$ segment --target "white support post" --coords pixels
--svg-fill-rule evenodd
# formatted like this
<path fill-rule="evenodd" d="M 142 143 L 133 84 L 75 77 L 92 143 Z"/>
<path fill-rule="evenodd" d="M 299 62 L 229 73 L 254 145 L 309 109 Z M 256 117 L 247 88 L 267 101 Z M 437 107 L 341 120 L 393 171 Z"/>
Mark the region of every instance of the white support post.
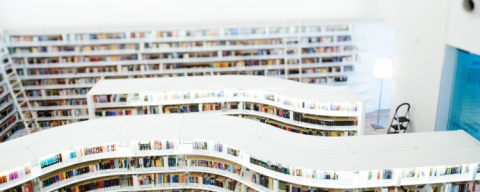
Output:
<path fill-rule="evenodd" d="M 90 120 L 95 119 L 95 115 L 94 98 L 93 100 L 94 95 L 90 94 L 87 94 L 87 99 L 88 115 Z"/>

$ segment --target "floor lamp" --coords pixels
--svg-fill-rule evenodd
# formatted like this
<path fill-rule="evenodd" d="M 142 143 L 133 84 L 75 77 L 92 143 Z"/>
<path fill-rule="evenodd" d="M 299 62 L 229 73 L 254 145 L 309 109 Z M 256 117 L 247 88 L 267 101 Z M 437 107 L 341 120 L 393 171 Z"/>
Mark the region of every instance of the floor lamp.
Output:
<path fill-rule="evenodd" d="M 380 89 L 378 114 L 377 119 L 377 123 L 371 124 L 374 130 L 378 129 L 382 129 L 386 128 L 382 126 L 379 122 L 380 113 L 382 96 L 383 80 L 385 79 L 389 79 L 393 78 L 393 61 L 389 59 L 381 58 L 380 58 L 375 61 L 375 63 L 373 71 L 373 76 L 379 79 L 380 79 L 381 83 Z"/>

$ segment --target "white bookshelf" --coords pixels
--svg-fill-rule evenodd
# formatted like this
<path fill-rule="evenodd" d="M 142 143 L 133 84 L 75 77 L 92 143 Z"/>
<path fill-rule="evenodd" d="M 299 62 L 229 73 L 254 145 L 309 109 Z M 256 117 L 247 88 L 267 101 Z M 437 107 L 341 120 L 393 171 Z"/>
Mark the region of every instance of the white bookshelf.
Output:
<path fill-rule="evenodd" d="M 64 186 L 72 185 L 84 181 L 123 175 L 138 175 L 176 172 L 185 174 L 195 172 L 220 175 L 235 180 L 257 191 L 279 191 L 280 182 L 301 187 L 348 191 L 388 188 L 407 188 L 427 185 L 426 191 L 432 192 L 431 187 L 443 192 L 449 192 L 450 185 L 455 186 L 463 184 L 478 184 L 477 171 L 480 160 L 479 143 L 464 131 L 437 132 L 333 138 L 316 138 L 298 134 L 291 134 L 255 122 L 224 116 L 198 114 L 190 115 L 139 116 L 106 118 L 66 125 L 59 129 L 53 129 L 25 136 L 0 145 L 0 154 L 5 158 L 0 165 L 0 176 L 25 167 L 30 168 L 31 173 L 0 185 L 0 190 L 5 190 L 26 182 L 32 181 L 39 191 L 53 191 Z M 38 178 L 44 178 L 83 163 L 94 163 L 103 159 L 149 157 L 175 158 L 178 165 L 159 168 L 131 168 L 108 172 L 101 171 L 64 181 L 48 188 L 41 188 Z M 192 166 L 188 161 L 199 157 L 204 159 L 241 166 L 241 174 L 207 167 Z M 87 148 L 113 146 L 116 150 L 70 158 L 70 154 Z M 250 180 L 252 174 L 260 174 L 275 180 L 272 188 L 266 188 Z M 62 154 L 63 162 L 44 168 L 40 167 L 41 161 L 57 154 Z M 139 186 L 136 182 L 131 189 L 122 188 L 117 191 L 136 191 L 146 188 L 160 189 L 166 186 Z M 279 166 L 289 173 L 265 168 L 258 165 L 257 160 L 262 161 L 270 166 Z M 229 147 L 239 151 L 237 156 L 229 154 L 224 150 Z M 151 149 L 140 149 L 138 143 L 150 143 Z M 163 149 L 156 150 L 153 144 L 158 141 L 162 143 Z M 196 142 L 207 143 L 207 148 L 194 147 Z M 170 148 L 165 148 L 167 142 L 172 143 Z M 14 145 L 17 153 L 10 153 Z M 218 150 L 218 144 L 222 145 L 222 151 Z M 183 160 L 188 160 L 184 165 Z"/>
<path fill-rule="evenodd" d="M 13 139 L 18 137 L 19 128 L 17 124 L 21 123 L 18 119 L 17 109 L 14 105 L 14 101 L 11 97 L 11 94 L 7 86 L 7 82 L 9 77 L 6 77 L 0 74 L 0 90 L 2 91 L 0 94 L 0 102 L 1 100 L 0 109 L 1 116 L 0 119 L 0 142 L 6 141 L 10 139 Z M 5 46 L 1 41 L 0 43 L 0 65 L 3 65 L 8 62 L 8 55 L 2 50 L 7 48 Z"/>
<path fill-rule="evenodd" d="M 122 115 L 150 115 L 172 113 L 207 113 L 232 115 L 256 119 L 265 119 L 279 128 L 298 130 L 305 134 L 328 136 L 362 135 L 364 127 L 364 101 L 348 87 L 311 85 L 275 78 L 256 76 L 227 76 L 219 76 L 135 79 L 121 80 L 101 80 L 87 93 L 88 113 L 91 119 Z"/>
<path fill-rule="evenodd" d="M 343 23 L 339 24 L 314 24 L 275 26 L 258 26 L 237 28 L 221 27 L 206 29 L 129 31 L 78 33 L 52 33 L 40 34 L 30 33 L 8 34 L 5 39 L 27 92 L 44 99 L 32 99 L 32 106 L 41 105 L 50 105 L 45 101 L 86 100 L 76 96 L 54 99 L 44 92 L 52 89 L 59 90 L 70 89 L 79 86 L 86 90 L 100 79 L 123 78 L 221 75 L 236 74 L 258 75 L 288 79 L 301 82 L 313 80 L 331 85 L 344 85 L 357 80 L 350 77 L 362 63 L 358 55 L 362 54 L 362 45 L 356 42 L 356 38 L 365 34 L 358 34 L 355 30 L 357 24 Z M 57 109 L 37 109 L 41 117 L 48 113 L 66 110 L 60 107 Z M 71 120 L 55 123 L 60 124 L 86 120 L 81 116 L 74 116 Z M 53 127 L 52 122 L 40 121 L 42 127 Z M 348 77 L 348 82 L 335 82 L 343 77 Z M 222 67 L 222 62 L 234 64 Z M 100 61 L 88 61 L 87 57 L 91 60 L 98 57 Z M 256 54 L 247 56 L 246 50 Z M 263 64 L 253 64 L 253 62 L 266 62 Z M 317 49 L 312 54 L 310 49 Z M 75 79 L 79 82 L 69 82 Z M 87 73 L 87 69 L 93 71 Z M 88 50 L 83 48 L 89 46 Z"/>

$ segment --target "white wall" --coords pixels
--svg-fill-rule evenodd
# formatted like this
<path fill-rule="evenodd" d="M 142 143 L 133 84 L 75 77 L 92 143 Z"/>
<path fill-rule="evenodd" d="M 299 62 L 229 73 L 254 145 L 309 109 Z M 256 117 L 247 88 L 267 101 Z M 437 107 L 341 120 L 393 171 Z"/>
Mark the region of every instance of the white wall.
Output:
<path fill-rule="evenodd" d="M 450 110 L 451 104 L 452 91 L 456 69 L 457 52 L 456 48 L 450 46 L 446 46 L 445 56 L 443 68 L 439 95 L 436 120 L 435 131 L 446 131 L 448 127 L 447 127 Z"/>
<path fill-rule="evenodd" d="M 173 0 L 169 1 L 153 0 L 44 0 L 0 0 L 0 16 L 4 21 L 4 27 L 11 32 L 19 31 L 24 32 L 29 30 L 42 31 L 48 30 L 65 31 L 72 30 L 76 31 L 81 30 L 112 30 L 136 27 L 152 29 L 152 25 L 160 28 L 181 26 L 210 25 L 236 23 L 266 23 L 303 20 L 333 20 L 354 19 L 377 18 L 378 0 L 260 0 L 244 0 L 240 1 L 234 0 Z"/>
<path fill-rule="evenodd" d="M 391 115 L 393 115 L 396 106 L 405 102 L 410 103 L 412 107 L 411 110 L 412 131 L 417 132 L 434 131 L 435 127 L 437 106 L 444 58 L 448 11 L 450 5 L 448 0 L 385 0 L 379 2 L 379 6 L 380 16 L 385 18 L 386 22 L 397 28 L 397 38 L 393 86 Z"/>
<path fill-rule="evenodd" d="M 362 91 L 360 95 L 364 98 L 367 98 L 366 104 L 367 106 L 366 111 L 371 112 L 378 110 L 380 86 L 380 81 L 374 78 L 372 72 L 374 63 L 377 58 L 383 58 L 394 59 L 395 53 L 395 49 L 396 35 L 395 30 L 393 27 L 381 22 L 363 22 L 356 24 L 354 29 L 355 33 L 352 37 L 358 46 L 360 51 L 360 62 L 355 65 L 355 74 L 349 75 L 349 81 L 347 85 L 351 86 L 355 90 L 370 90 L 368 91 Z M 392 86 L 392 80 L 385 80 L 383 85 L 381 109 L 390 109 Z M 360 84 L 358 83 L 363 81 L 369 81 L 369 83 Z"/>
<path fill-rule="evenodd" d="M 480 0 L 474 0 L 475 4 L 475 10 L 471 13 L 464 11 L 462 4 L 463 0 L 450 0 L 450 9 L 448 21 L 447 39 L 446 40 L 449 45 L 477 54 L 480 54 Z"/>

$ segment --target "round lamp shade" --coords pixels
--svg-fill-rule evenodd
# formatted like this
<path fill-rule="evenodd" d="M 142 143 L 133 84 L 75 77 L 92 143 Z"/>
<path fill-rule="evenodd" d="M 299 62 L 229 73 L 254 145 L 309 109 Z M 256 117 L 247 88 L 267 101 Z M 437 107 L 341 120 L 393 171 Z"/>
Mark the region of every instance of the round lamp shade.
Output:
<path fill-rule="evenodd" d="M 373 71 L 373 76 L 377 78 L 386 79 L 393 78 L 393 61 L 389 59 L 380 58 L 376 60 L 375 63 Z"/>

